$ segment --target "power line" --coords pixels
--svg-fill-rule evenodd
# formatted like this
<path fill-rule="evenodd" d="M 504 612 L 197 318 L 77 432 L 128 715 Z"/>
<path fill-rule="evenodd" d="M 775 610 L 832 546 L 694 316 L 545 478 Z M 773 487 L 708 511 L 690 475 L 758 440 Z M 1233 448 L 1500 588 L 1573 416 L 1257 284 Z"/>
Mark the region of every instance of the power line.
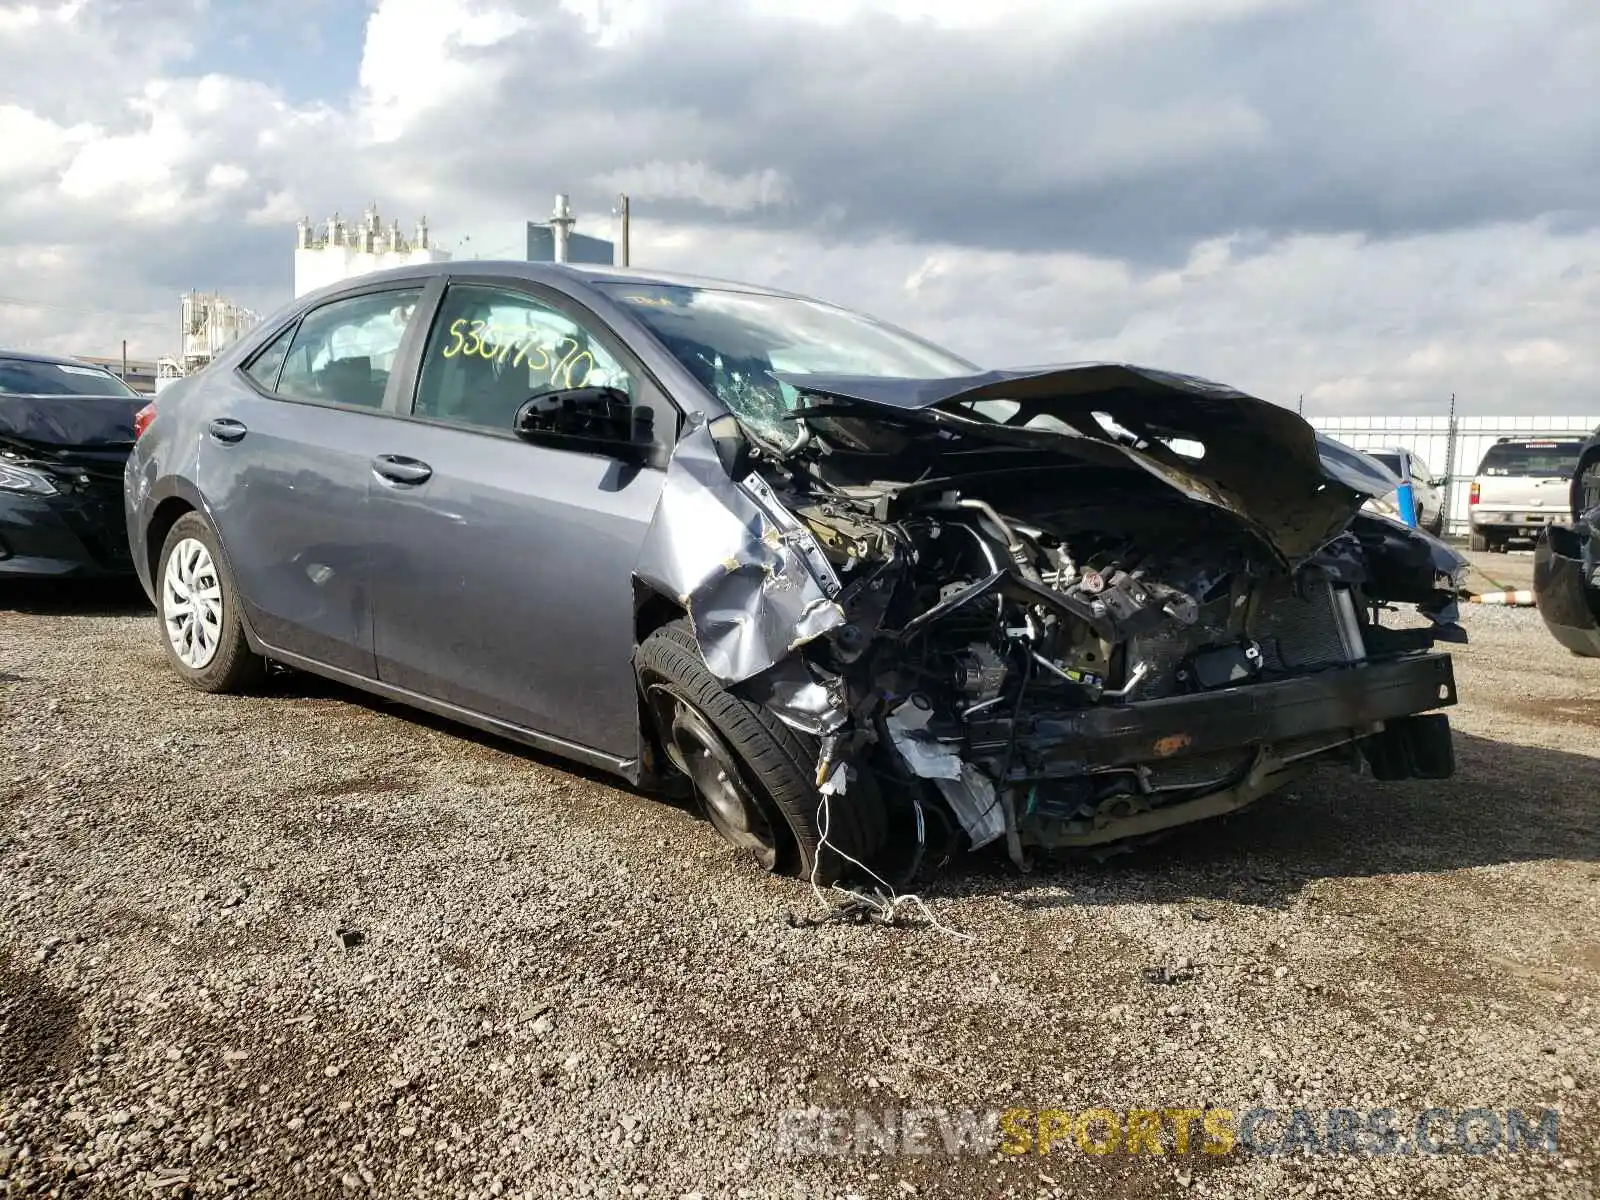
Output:
<path fill-rule="evenodd" d="M 171 330 L 177 327 L 177 320 L 159 321 L 148 316 L 136 316 L 132 313 L 78 307 L 16 297 L 0 296 L 0 305 L 51 310 L 112 319 L 128 325 L 137 325 Z"/>

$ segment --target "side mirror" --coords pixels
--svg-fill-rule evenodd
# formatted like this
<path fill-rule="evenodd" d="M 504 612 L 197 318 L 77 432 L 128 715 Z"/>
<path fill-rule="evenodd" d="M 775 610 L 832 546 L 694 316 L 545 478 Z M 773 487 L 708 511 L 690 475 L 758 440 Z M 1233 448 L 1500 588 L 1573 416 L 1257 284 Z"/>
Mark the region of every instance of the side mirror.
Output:
<path fill-rule="evenodd" d="M 614 387 L 561 388 L 533 395 L 519 407 L 512 422 L 515 434 L 528 442 L 583 453 L 599 454 L 637 465 L 644 464 L 654 443 L 653 411 L 646 406 L 633 404 L 626 393 Z"/>

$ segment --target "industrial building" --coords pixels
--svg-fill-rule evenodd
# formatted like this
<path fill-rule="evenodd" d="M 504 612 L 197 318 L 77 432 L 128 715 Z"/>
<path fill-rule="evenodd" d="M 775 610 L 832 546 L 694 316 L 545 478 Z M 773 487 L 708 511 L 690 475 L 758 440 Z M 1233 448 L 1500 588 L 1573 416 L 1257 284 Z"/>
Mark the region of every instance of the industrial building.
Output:
<path fill-rule="evenodd" d="M 152 394 L 156 391 L 159 368 L 159 360 L 88 355 L 72 355 L 81 362 L 100 367 L 121 379 L 136 391 L 146 394 Z"/>
<path fill-rule="evenodd" d="M 450 261 L 453 253 L 434 244 L 425 216 L 417 221 L 410 237 L 404 236 L 398 219 L 385 222 L 374 203 L 364 209 L 359 221 L 346 222 L 338 213 L 319 226 L 304 218 L 297 223 L 294 253 L 294 297 L 298 297 L 334 283 L 392 267 Z M 111 371 L 140 392 L 152 393 L 202 368 L 260 321 L 260 315 L 216 293 L 190 292 L 180 297 L 179 351 L 156 360 L 98 356 L 78 356 Z M 549 220 L 521 221 L 481 231 L 479 238 L 462 237 L 459 248 L 463 257 L 521 258 L 531 262 L 567 262 L 609 265 L 628 262 L 628 197 L 620 197 L 621 243 L 573 231 L 577 220 L 566 194 L 558 194 Z"/>
<path fill-rule="evenodd" d="M 531 262 L 564 262 L 603 265 L 627 265 L 626 248 L 610 240 L 575 232 L 573 227 L 578 222 L 566 194 L 558 194 L 551 217 L 544 221 L 508 222 L 480 228 L 460 240 L 456 250 L 460 258 L 516 259 Z M 621 196 L 618 214 L 622 219 L 625 238 L 627 198 Z"/>
<path fill-rule="evenodd" d="M 411 239 L 403 237 L 398 219 L 385 227 L 375 204 L 367 206 L 359 223 L 347 223 L 336 213 L 319 232 L 306 217 L 297 224 L 294 266 L 294 295 L 298 297 L 342 280 L 388 268 L 417 264 L 450 261 L 451 253 L 432 245 L 425 216 L 417 222 Z"/>

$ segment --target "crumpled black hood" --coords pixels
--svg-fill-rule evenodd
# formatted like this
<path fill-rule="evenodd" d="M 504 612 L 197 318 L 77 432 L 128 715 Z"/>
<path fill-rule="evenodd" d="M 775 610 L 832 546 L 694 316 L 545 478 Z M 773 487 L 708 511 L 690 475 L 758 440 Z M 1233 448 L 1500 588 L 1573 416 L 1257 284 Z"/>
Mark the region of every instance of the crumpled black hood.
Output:
<path fill-rule="evenodd" d="M 134 442 L 133 418 L 150 401 L 148 397 L 0 394 L 0 439 L 45 448 L 125 448 Z"/>
<path fill-rule="evenodd" d="M 915 379 L 780 373 L 778 377 L 807 396 L 826 399 L 828 412 L 947 429 L 962 436 L 1104 460 L 1110 450 L 1195 500 L 1225 509 L 1253 528 L 1292 565 L 1305 560 L 1346 527 L 1366 499 L 1392 491 L 1396 481 L 1375 459 L 1320 435 L 1295 412 L 1201 378 L 1123 364 L 1091 363 L 1018 370 L 993 370 L 962 377 Z M 968 407 L 982 401 L 1010 401 L 1018 408 L 1002 422 L 985 417 Z M 1163 440 L 1201 442 L 1205 451 L 1198 459 L 1172 450 Z M 1095 419 L 1102 412 L 1135 439 L 1118 436 Z"/>

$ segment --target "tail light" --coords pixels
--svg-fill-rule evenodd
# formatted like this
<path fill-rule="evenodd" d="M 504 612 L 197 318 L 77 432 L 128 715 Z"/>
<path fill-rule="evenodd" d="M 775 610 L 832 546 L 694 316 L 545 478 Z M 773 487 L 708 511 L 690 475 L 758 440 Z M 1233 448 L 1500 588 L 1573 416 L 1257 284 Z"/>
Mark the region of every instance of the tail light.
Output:
<path fill-rule="evenodd" d="M 157 415 L 157 408 L 153 401 L 148 403 L 136 413 L 133 423 L 135 441 L 145 432 Z"/>
<path fill-rule="evenodd" d="M 1480 497 L 1480 485 L 1476 480 L 1470 485 L 1470 489 L 1468 501 L 1469 505 L 1475 505 L 1479 503 Z"/>

